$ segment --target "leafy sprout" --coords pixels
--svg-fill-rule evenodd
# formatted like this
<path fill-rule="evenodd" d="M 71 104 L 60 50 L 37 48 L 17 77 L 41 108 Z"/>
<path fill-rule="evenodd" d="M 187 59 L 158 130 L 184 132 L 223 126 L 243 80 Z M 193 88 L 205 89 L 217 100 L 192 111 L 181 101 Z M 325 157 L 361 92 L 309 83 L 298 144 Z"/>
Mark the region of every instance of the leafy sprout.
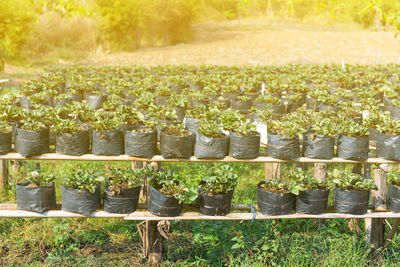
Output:
<path fill-rule="evenodd" d="M 400 186 L 400 172 L 394 168 L 392 168 L 387 174 L 387 181 L 388 183 L 393 185 Z"/>
<path fill-rule="evenodd" d="M 237 134 L 244 136 L 248 136 L 259 135 L 259 134 L 256 129 L 256 125 L 246 122 L 241 122 L 238 126 L 237 128 L 233 129 L 233 131 Z"/>
<path fill-rule="evenodd" d="M 190 135 L 190 132 L 186 129 L 184 124 L 183 123 L 180 123 L 176 124 L 171 124 L 169 125 L 163 130 L 166 134 L 175 136 L 184 137 Z"/>
<path fill-rule="evenodd" d="M 175 174 L 172 170 L 161 170 L 159 171 L 154 169 L 151 165 L 147 165 L 145 169 L 144 173 L 150 180 L 149 184 L 157 190 L 167 196 L 176 198 L 182 204 L 186 198 L 186 195 L 189 191 Z"/>
<path fill-rule="evenodd" d="M 108 166 L 105 175 L 105 180 L 108 186 L 108 190 L 114 194 L 119 194 L 122 189 L 126 189 L 135 187 L 142 186 L 143 183 L 144 169 L 123 168 L 112 166 Z"/>
<path fill-rule="evenodd" d="M 198 129 L 198 133 L 204 136 L 217 138 L 219 137 L 223 137 L 224 135 L 219 124 L 215 121 L 209 121 L 203 120 L 203 122 L 202 120 Z"/>
<path fill-rule="evenodd" d="M 238 182 L 237 178 L 238 178 L 237 174 L 236 174 L 231 166 L 224 164 L 226 165 L 218 165 L 214 166 L 206 171 L 199 184 L 201 191 L 207 194 L 215 195 L 220 194 L 226 194 L 234 190 Z"/>
<path fill-rule="evenodd" d="M 361 175 L 353 173 L 343 173 L 339 178 L 333 179 L 333 183 L 339 188 L 343 190 L 366 190 L 377 189 L 377 187 L 374 181 L 370 179 L 364 179 Z"/>
<path fill-rule="evenodd" d="M 73 167 L 65 176 L 62 181 L 62 185 L 67 188 L 72 189 L 87 191 L 91 193 L 95 192 L 100 183 L 104 181 L 104 177 L 100 175 L 98 171 L 79 168 L 80 167 Z"/>
<path fill-rule="evenodd" d="M 300 186 L 299 188 L 295 181 L 285 181 L 277 179 L 270 179 L 266 180 L 260 185 L 264 190 L 275 193 L 292 193 L 296 195 L 298 195 L 300 190 Z"/>
<path fill-rule="evenodd" d="M 26 178 L 26 180 L 30 182 L 30 183 L 39 187 L 43 187 L 48 186 L 55 180 L 55 176 L 53 174 L 49 174 L 39 171 L 31 171 L 29 172 L 28 172 L 25 178 Z"/>

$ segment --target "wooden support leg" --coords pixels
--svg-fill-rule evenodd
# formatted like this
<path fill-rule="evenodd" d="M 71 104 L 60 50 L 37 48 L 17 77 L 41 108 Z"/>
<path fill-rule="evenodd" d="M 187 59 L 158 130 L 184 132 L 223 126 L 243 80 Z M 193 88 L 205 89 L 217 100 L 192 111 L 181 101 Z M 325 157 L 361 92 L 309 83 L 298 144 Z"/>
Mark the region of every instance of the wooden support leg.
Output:
<path fill-rule="evenodd" d="M 265 178 L 266 180 L 274 178 L 280 179 L 282 175 L 282 164 L 280 163 L 265 163 Z"/>
<path fill-rule="evenodd" d="M 370 236 L 371 254 L 371 259 L 374 260 L 379 260 L 381 257 L 381 253 L 383 249 L 385 241 L 384 235 L 385 231 L 385 228 L 384 219 L 372 219 L 371 222 L 371 228 L 370 226 L 371 232 Z"/>
<path fill-rule="evenodd" d="M 371 190 L 372 194 L 373 202 L 375 206 L 375 210 L 380 211 L 385 211 L 386 209 L 386 173 L 383 169 L 379 168 L 378 168 L 374 170 L 374 175 L 373 179 L 378 188 L 377 190 Z"/>
<path fill-rule="evenodd" d="M 385 232 L 385 226 L 384 219 L 371 219 L 365 222 L 368 226 L 367 231 L 367 240 L 370 244 L 371 248 L 371 260 L 379 260 L 381 257 L 381 253 L 383 248 L 385 244 L 385 240 L 384 236 Z M 374 205 L 376 210 L 385 210 L 386 208 L 385 201 L 386 203 L 386 172 L 387 166 L 380 166 L 380 168 L 375 169 L 373 178 L 378 188 L 377 190 L 372 190 L 372 196 Z"/>
<path fill-rule="evenodd" d="M 8 188 L 9 169 L 9 167 L 8 160 L 0 160 L 0 191 L 1 191 Z"/>
<path fill-rule="evenodd" d="M 162 260 L 164 249 L 163 243 L 164 239 L 168 239 L 168 233 L 170 230 L 170 225 L 169 221 L 146 221 L 141 224 L 137 226 L 143 243 L 143 252 L 144 256 L 148 258 L 150 264 L 155 264 L 153 265 L 159 264 Z"/>

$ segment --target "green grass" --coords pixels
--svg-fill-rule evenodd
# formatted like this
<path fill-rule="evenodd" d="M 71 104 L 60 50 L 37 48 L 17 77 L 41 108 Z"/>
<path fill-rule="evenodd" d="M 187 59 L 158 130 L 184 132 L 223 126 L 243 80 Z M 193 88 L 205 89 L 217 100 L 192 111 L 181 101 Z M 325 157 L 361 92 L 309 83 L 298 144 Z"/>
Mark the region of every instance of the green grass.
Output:
<path fill-rule="evenodd" d="M 168 249 L 163 260 L 166 266 L 235 266 L 239 265 L 248 266 L 374 266 L 378 264 L 369 261 L 370 252 L 366 243 L 364 231 L 358 236 L 347 228 L 347 221 L 340 219 L 330 219 L 328 220 L 259 220 L 253 221 L 177 221 L 172 223 L 173 230 L 167 243 Z M 148 265 L 142 257 L 140 240 L 135 222 L 118 219 L 8 219 L 2 218 L 0 222 L 0 265 L 11 266 L 60 266 L 82 265 L 87 266 L 127 266 Z M 239 184 L 234 195 L 234 203 L 256 204 L 256 185 L 263 177 L 263 164 L 232 164 L 239 177 Z M 208 164 L 194 163 L 164 163 L 163 168 L 174 168 L 184 179 L 187 186 L 195 186 Z M 378 265 L 396 266 L 400 265 L 400 239 L 397 235 L 393 242 L 384 252 L 382 260 Z M 16 181 L 22 181 L 25 169 L 35 166 L 37 162 L 26 161 L 20 171 L 12 174 L 10 193 L 1 195 L 1 202 L 15 202 L 14 190 Z M 76 162 L 50 162 L 41 162 L 41 168 L 52 172 L 60 177 L 73 165 L 80 164 Z M 82 162 L 87 167 L 103 168 L 104 163 L 97 162 Z M 128 166 L 128 162 L 115 163 Z M 343 164 L 335 167 L 343 169 Z M 56 197 L 60 200 L 60 194 Z"/>

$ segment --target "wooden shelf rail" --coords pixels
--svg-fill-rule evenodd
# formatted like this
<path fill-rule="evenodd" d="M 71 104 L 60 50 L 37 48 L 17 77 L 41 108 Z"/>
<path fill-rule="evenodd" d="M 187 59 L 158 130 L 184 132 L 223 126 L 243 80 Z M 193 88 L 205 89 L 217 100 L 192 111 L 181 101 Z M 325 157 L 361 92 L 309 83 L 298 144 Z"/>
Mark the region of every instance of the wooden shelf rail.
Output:
<path fill-rule="evenodd" d="M 130 214 L 114 214 L 103 211 L 96 211 L 89 216 L 85 216 L 80 214 L 59 210 L 52 210 L 42 213 L 12 209 L 8 210 L 0 210 L 0 218 L 121 218 L 126 220 L 147 221 L 179 220 L 253 220 L 253 214 L 248 212 L 244 213 L 230 213 L 225 216 L 211 216 L 203 215 L 198 212 L 184 212 L 175 217 L 162 217 L 154 215 L 147 211 L 136 211 Z M 254 219 L 258 220 L 275 219 L 360 219 L 373 218 L 377 219 L 390 218 L 400 218 L 400 213 L 384 212 L 373 212 L 369 211 L 367 214 L 357 215 L 338 213 L 325 213 L 316 215 L 310 214 L 301 214 L 297 213 L 285 215 L 274 215 L 276 216 L 263 215 L 260 213 L 254 213 Z"/>
<path fill-rule="evenodd" d="M 340 163 L 355 164 L 359 163 L 378 164 L 398 164 L 400 161 L 395 161 L 378 158 L 370 158 L 365 161 L 360 161 L 348 160 L 336 157 L 328 160 L 324 159 L 315 159 L 303 157 L 293 160 L 283 160 L 265 156 L 261 156 L 254 159 L 236 159 L 229 156 L 219 160 L 213 159 L 198 159 L 193 156 L 189 159 L 164 159 L 161 155 L 157 155 L 149 159 L 144 158 L 132 157 L 127 155 L 111 156 L 106 156 L 90 154 L 86 154 L 81 156 L 72 156 L 54 153 L 50 153 L 28 157 L 24 157 L 18 153 L 13 152 L 5 155 L 0 155 L 0 160 L 63 160 L 86 161 L 131 161 L 154 162 L 237 162 L 260 163 L 286 163 L 290 162 L 301 163 Z"/>

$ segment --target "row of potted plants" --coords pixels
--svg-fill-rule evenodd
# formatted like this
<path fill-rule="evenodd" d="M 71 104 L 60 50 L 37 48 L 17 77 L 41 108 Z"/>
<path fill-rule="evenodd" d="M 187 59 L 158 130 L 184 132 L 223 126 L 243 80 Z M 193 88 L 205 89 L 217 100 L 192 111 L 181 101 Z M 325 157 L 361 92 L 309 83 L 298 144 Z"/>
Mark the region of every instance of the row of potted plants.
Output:
<path fill-rule="evenodd" d="M 160 137 L 163 127 L 184 121 L 185 127 L 194 134 L 182 133 L 182 128 L 168 131 L 179 134 L 177 140 L 191 139 L 203 149 L 193 148 L 200 158 L 207 150 L 205 157 L 219 158 L 228 154 L 238 158 L 252 158 L 258 156 L 257 139 L 268 144 L 267 152 L 270 156 L 283 159 L 293 159 L 303 155 L 313 158 L 328 159 L 336 155 L 345 159 L 364 160 L 368 158 L 370 142 L 376 144 L 378 156 L 390 160 L 400 160 L 399 136 L 400 131 L 396 110 L 399 106 L 398 95 L 398 72 L 392 65 L 378 66 L 346 66 L 346 72 L 336 66 L 231 67 L 219 66 L 176 66 L 163 66 L 147 68 L 142 66 L 91 68 L 80 66 L 48 69 L 33 80 L 21 86 L 22 97 L 11 96 L 0 100 L 0 120 L 10 124 L 16 129 L 11 139 L 16 137 L 15 147 L 17 151 L 26 156 L 48 152 L 47 142 L 56 144 L 57 153 L 80 155 L 91 150 L 94 154 L 115 155 L 124 153 L 147 158 L 156 152 L 154 126 Z M 10 150 L 10 131 L 4 123 L 0 129 L 0 153 L 6 153 Z M 246 145 L 240 144 L 228 152 L 213 153 L 211 143 L 222 149 L 229 141 L 249 139 Z M 139 153 L 142 141 L 125 141 L 138 138 L 138 131 L 145 135 L 152 145 L 147 146 L 144 153 Z M 390 115 L 384 113 L 379 105 L 383 102 Z M 253 127 L 244 121 L 250 122 L 257 127 L 258 135 Z M 60 101 L 54 109 L 50 103 Z M 146 125 L 138 130 L 138 124 Z M 283 102 L 288 103 L 283 110 Z M 148 135 L 143 133 L 153 131 Z M 227 108 L 232 104 L 233 109 Z M 87 103 L 80 103 L 82 99 Z"/>
<path fill-rule="evenodd" d="M 101 182 L 105 181 L 103 196 L 104 210 L 111 213 L 127 214 L 136 211 L 144 178 L 150 178 L 149 185 L 149 212 L 159 216 L 178 216 L 181 212 L 184 200 L 194 201 L 202 214 L 211 216 L 225 215 L 230 212 L 233 193 L 237 183 L 237 176 L 229 165 L 219 165 L 209 168 L 202 177 L 199 183 L 197 194 L 189 194 L 189 190 L 175 173 L 170 170 L 155 170 L 149 165 L 142 169 L 130 169 L 114 167 L 108 167 L 106 172 L 102 175 L 96 171 L 79 168 L 73 168 L 62 180 L 62 210 L 79 213 L 88 216 L 99 208 L 101 204 Z M 258 184 L 257 196 L 258 208 L 263 215 L 278 215 L 289 214 L 293 212 L 309 214 L 320 214 L 326 211 L 331 184 L 323 180 L 315 179 L 309 172 L 298 169 L 288 173 L 285 180 L 272 179 L 263 181 Z M 353 214 L 363 214 L 367 212 L 371 189 L 378 189 L 372 180 L 367 180 L 358 174 L 344 173 L 332 181 L 334 188 L 334 205 L 337 212 Z M 56 208 L 54 176 L 37 171 L 31 171 L 26 176 L 26 182 L 16 184 L 17 204 L 19 209 L 42 212 Z M 400 212 L 400 172 L 392 171 L 388 176 L 389 187 L 388 192 L 388 206 L 391 211 Z"/>
<path fill-rule="evenodd" d="M 189 158 L 193 154 L 198 158 L 220 159 L 229 154 L 235 158 L 255 158 L 259 156 L 260 141 L 265 135 L 268 143 L 267 154 L 273 157 L 283 159 L 295 159 L 302 155 L 312 158 L 329 159 L 335 155 L 335 145 L 337 145 L 337 155 L 342 158 L 362 161 L 368 159 L 369 147 L 369 130 L 367 126 L 373 123 L 377 129 L 374 135 L 376 140 L 377 156 L 394 161 L 400 159 L 400 122 L 381 114 L 372 115 L 363 125 L 329 110 L 317 113 L 301 110 L 283 116 L 278 120 L 274 120 L 269 110 L 254 111 L 257 116 L 254 123 L 249 123 L 239 112 L 229 109 L 221 112 L 220 115 L 203 113 L 195 118 L 187 118 L 183 124 L 173 121 L 161 121 L 154 118 L 145 118 L 144 115 L 130 107 L 122 106 L 115 112 L 94 112 L 85 105 L 76 105 L 63 109 L 51 110 L 47 109 L 21 112 L 19 123 L 15 124 L 14 136 L 10 123 L 0 121 L 0 154 L 6 154 L 11 150 L 13 136 L 16 151 L 25 156 L 45 153 L 49 151 L 50 136 L 49 127 L 55 135 L 56 153 L 71 155 L 80 155 L 90 152 L 90 146 L 93 154 L 102 155 L 119 155 L 125 153 L 132 156 L 149 158 L 157 154 L 157 144 L 159 139 L 161 154 L 164 158 Z M 265 125 L 266 131 L 256 131 L 259 125 Z"/>

